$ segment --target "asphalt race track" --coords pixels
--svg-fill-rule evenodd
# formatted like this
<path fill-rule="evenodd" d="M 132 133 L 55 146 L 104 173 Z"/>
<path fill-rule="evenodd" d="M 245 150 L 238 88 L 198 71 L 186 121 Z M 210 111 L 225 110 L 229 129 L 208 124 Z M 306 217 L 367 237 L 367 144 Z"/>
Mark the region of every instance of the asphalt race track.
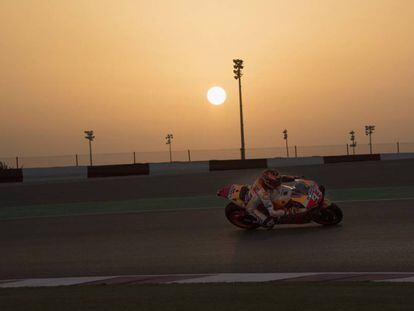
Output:
<path fill-rule="evenodd" d="M 287 226 L 268 231 L 263 230 L 247 231 L 239 230 L 228 223 L 219 207 L 213 209 L 123 214 L 31 218 L 27 219 L 0 219 L 0 279 L 33 277 L 85 276 L 142 274 L 245 272 L 380 272 L 384 271 L 405 272 L 414 272 L 414 198 L 394 199 L 389 200 L 341 202 L 345 217 L 341 225 L 329 228 L 313 225 L 298 227 Z M 77 182 L 10 185 L 0 185 L 0 208 L 9 207 L 23 208 L 30 204 L 53 204 L 65 202 L 85 202 L 128 199 L 157 196 L 162 197 L 174 196 L 181 197 L 214 193 L 220 185 L 235 182 L 249 182 L 258 171 L 250 170 L 206 173 L 183 176 L 120 178 Z M 288 168 L 286 172 L 305 175 L 318 181 L 333 189 L 414 185 L 414 160 L 382 162 L 349 163 L 310 167 Z"/>
<path fill-rule="evenodd" d="M 105 178 L 84 180 L 76 182 L 32 183 L 5 185 L 0 185 L 0 208 L 6 206 L 18 206 L 43 203 L 47 204 L 67 202 L 74 202 L 120 200 L 127 200 L 139 198 L 170 197 L 176 197 L 209 194 L 213 194 L 223 185 L 235 183 L 251 183 L 261 170 L 241 170 L 237 171 L 215 171 L 208 173 L 203 173 L 187 175 L 167 176 L 144 176 L 120 178 Z M 414 185 L 414 160 L 402 160 L 398 161 L 344 163 L 297 167 L 281 168 L 280 171 L 284 173 L 303 176 L 317 181 L 328 189 L 389 186 Z"/>

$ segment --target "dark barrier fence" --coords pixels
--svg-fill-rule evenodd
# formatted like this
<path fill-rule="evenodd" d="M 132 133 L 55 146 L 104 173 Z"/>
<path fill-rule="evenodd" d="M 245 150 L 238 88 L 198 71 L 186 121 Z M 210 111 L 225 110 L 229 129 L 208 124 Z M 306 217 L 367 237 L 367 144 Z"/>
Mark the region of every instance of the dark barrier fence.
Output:
<path fill-rule="evenodd" d="M 127 176 L 138 175 L 149 175 L 149 164 L 128 164 L 124 165 L 114 165 L 92 166 L 88 166 L 88 178 L 103 177 Z"/>
<path fill-rule="evenodd" d="M 4 183 L 21 182 L 23 181 L 23 176 L 22 169 L 7 169 L 3 170 L 0 170 L 0 183 Z"/>
<path fill-rule="evenodd" d="M 323 157 L 324 161 L 324 163 L 335 163 L 346 162 L 367 161 L 381 161 L 380 154 L 364 154 L 362 155 L 352 155 L 332 156 L 327 156 Z"/>
<path fill-rule="evenodd" d="M 210 160 L 209 163 L 209 167 L 210 171 L 223 170 L 249 169 L 260 168 L 266 168 L 267 166 L 267 160 L 265 159 L 250 159 L 246 160 Z"/>

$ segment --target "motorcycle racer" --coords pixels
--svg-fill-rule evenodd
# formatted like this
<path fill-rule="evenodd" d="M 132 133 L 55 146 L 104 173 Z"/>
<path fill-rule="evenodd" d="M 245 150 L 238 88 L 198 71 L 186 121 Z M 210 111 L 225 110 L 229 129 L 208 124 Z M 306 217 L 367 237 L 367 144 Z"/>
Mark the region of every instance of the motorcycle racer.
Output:
<path fill-rule="evenodd" d="M 281 188 L 282 182 L 293 182 L 296 178 L 293 176 L 281 175 L 276 169 L 268 169 L 263 171 L 251 187 L 247 199 L 246 209 L 248 213 L 257 219 L 262 226 L 269 228 L 273 227 L 275 223 L 274 219 L 285 215 L 285 211 L 283 207 L 279 208 L 272 203 L 277 200 L 281 195 Z M 257 206 L 263 204 L 269 213 L 270 217 L 268 217 L 259 210 Z"/>

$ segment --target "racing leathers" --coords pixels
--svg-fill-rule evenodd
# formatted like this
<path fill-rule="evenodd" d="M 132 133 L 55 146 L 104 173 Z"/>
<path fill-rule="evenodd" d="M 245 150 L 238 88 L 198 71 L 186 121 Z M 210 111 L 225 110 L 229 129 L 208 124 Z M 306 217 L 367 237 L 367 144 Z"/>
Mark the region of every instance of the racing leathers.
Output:
<path fill-rule="evenodd" d="M 283 195 L 282 190 L 282 185 L 279 186 L 273 189 L 269 189 L 263 182 L 263 180 L 259 177 L 254 183 L 251 187 L 248 197 L 248 201 L 246 205 L 246 209 L 248 213 L 255 217 L 263 225 L 268 219 L 268 217 L 258 209 L 259 205 L 263 204 L 268 211 L 270 216 L 275 218 L 279 217 L 284 216 L 286 212 L 283 207 L 279 208 L 272 203 L 276 201 Z M 288 176 L 284 175 L 286 176 L 281 176 L 281 182 L 293 182 L 296 178 L 293 176 Z"/>

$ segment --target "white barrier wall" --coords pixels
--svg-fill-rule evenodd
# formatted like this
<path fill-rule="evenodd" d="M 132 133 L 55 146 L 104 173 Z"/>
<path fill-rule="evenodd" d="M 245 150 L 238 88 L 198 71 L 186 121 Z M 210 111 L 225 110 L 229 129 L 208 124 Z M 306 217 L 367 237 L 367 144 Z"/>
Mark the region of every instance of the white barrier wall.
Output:
<path fill-rule="evenodd" d="M 390 153 L 386 154 L 380 154 L 381 161 L 394 160 L 411 159 L 413 159 L 414 157 L 414 153 Z"/>
<path fill-rule="evenodd" d="M 209 172 L 209 161 L 201 161 L 197 162 L 185 162 L 163 163 L 149 163 L 149 175 L 162 175 L 183 174 L 196 173 Z"/>
<path fill-rule="evenodd" d="M 45 181 L 54 180 L 52 181 L 61 180 L 66 180 L 87 179 L 87 166 L 82 167 L 66 167 L 44 168 L 31 168 L 23 169 L 23 182 L 38 181 Z"/>
<path fill-rule="evenodd" d="M 277 158 L 267 159 L 267 167 L 270 168 L 287 167 L 292 166 L 313 165 L 317 165 L 324 164 L 324 162 L 323 157 L 300 157 L 296 158 Z"/>

